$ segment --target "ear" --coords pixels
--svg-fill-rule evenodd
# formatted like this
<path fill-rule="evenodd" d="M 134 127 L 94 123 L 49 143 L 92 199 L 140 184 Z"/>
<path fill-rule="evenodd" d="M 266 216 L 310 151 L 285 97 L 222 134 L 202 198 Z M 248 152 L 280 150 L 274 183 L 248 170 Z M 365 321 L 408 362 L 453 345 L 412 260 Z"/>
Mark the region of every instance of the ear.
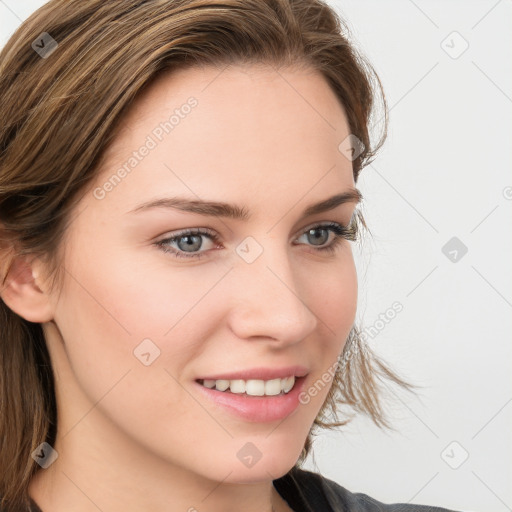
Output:
<path fill-rule="evenodd" d="M 13 261 L 3 285 L 0 284 L 0 295 L 2 299 L 9 308 L 23 318 L 31 322 L 38 323 L 44 323 L 53 319 L 53 312 L 52 303 L 49 296 L 39 285 L 39 276 L 42 269 L 39 259 L 32 257 L 32 261 L 26 254 L 21 256 L 16 256 Z"/>

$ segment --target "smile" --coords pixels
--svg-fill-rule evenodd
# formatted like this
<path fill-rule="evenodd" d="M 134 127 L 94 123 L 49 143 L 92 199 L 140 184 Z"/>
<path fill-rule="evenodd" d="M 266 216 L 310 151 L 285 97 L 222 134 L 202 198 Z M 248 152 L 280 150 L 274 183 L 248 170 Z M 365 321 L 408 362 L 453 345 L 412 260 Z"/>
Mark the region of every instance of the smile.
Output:
<path fill-rule="evenodd" d="M 266 381 L 262 380 L 220 379 L 213 380 L 201 379 L 194 381 L 199 393 L 207 402 L 211 403 L 230 414 L 246 421 L 261 423 L 282 420 L 297 410 L 300 404 L 299 396 L 305 384 L 306 376 L 299 377 L 291 376 L 283 378 L 277 378 Z M 267 384 L 272 394 L 266 394 Z M 208 387 L 206 383 L 211 386 L 213 382 L 213 387 Z M 261 393 L 264 385 L 265 392 Z M 221 389 L 217 389 L 218 384 Z"/>
<path fill-rule="evenodd" d="M 217 380 L 209 379 L 202 379 L 197 382 L 210 389 L 213 389 L 224 392 L 229 392 L 237 394 L 244 394 L 254 396 L 273 396 L 288 393 L 293 387 L 295 383 L 295 376 L 292 375 L 288 377 L 265 380 L 251 379 L 247 380 L 239 379 L 228 380 L 222 379 Z"/>

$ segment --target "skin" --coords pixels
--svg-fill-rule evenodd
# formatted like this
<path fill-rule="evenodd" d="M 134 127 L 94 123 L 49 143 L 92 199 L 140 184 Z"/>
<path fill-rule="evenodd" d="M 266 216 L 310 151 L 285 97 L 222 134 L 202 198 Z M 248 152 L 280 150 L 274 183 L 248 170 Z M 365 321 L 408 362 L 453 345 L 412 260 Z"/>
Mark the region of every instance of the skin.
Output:
<path fill-rule="evenodd" d="M 330 245 L 336 234 L 328 231 L 317 241 L 306 233 L 314 225 L 331 222 L 348 225 L 357 204 L 345 203 L 328 212 L 302 218 L 304 208 L 354 186 L 351 162 L 337 148 L 350 132 L 344 110 L 323 77 L 312 69 L 275 69 L 268 65 L 233 65 L 227 68 L 197 67 L 161 77 L 138 98 L 123 121 L 122 129 L 103 159 L 98 177 L 76 207 L 76 214 L 67 231 L 63 264 L 66 270 L 62 289 L 50 291 L 41 260 L 18 262 L 19 272 L 2 294 L 7 304 L 21 316 L 43 324 L 56 378 L 59 424 L 55 448 L 60 456 L 46 469 L 41 469 L 31 481 L 29 493 L 44 511 L 189 511 L 210 512 L 291 510 L 272 484 L 296 463 L 309 431 L 329 391 L 330 383 L 284 420 L 262 423 L 244 421 L 200 395 L 192 382 L 199 376 L 257 366 L 278 367 L 301 363 L 309 369 L 306 390 L 336 362 L 356 317 L 357 279 L 350 241 L 343 239 L 332 254 L 319 252 L 315 247 Z M 192 95 L 199 104 L 101 201 L 92 194 L 144 143 L 149 133 Z M 253 214 L 248 222 L 162 208 L 135 214 L 128 212 L 147 200 L 176 195 L 241 204 Z M 186 228 L 208 228 L 217 234 L 219 243 L 202 236 L 201 259 L 176 258 L 153 244 Z M 160 356 L 145 367 L 132 351 L 147 337 L 160 348 Z M 250 265 L 235 250 L 246 237 L 253 237 L 264 250 Z M 263 457 L 251 468 L 244 466 L 236 454 L 248 441 L 256 445 Z M 177 251 L 185 245 L 171 244 Z"/>

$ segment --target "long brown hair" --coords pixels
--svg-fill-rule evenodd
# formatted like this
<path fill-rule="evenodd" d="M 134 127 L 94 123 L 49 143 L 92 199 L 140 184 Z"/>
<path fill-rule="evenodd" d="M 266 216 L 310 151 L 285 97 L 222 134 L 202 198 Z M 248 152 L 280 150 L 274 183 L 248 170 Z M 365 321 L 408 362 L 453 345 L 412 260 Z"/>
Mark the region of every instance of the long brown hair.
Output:
<path fill-rule="evenodd" d="M 356 183 L 361 169 L 370 162 L 385 139 L 387 121 L 386 104 L 380 81 L 370 63 L 350 44 L 348 27 L 327 4 L 319 0 L 51 0 L 22 23 L 0 53 L 0 265 L 3 286 L 16 258 L 28 255 L 41 257 L 47 263 L 53 286 L 59 286 L 62 277 L 61 250 L 74 205 L 98 173 L 100 159 L 115 136 L 122 116 L 127 112 L 137 95 L 163 72 L 200 64 L 220 66 L 235 63 L 262 63 L 274 65 L 305 65 L 322 73 L 346 111 L 351 133 L 361 142 L 363 150 L 353 161 L 353 173 Z M 52 367 L 41 324 L 27 321 L 0 302 L 0 505 L 12 511 L 28 504 L 28 485 L 38 466 L 30 454 L 43 440 L 53 446 L 57 430 L 57 412 Z M 380 427 L 391 428 L 383 411 L 378 380 L 387 379 L 410 391 L 414 386 L 403 380 L 366 346 L 358 328 L 354 325 L 347 341 L 328 396 L 311 429 L 296 467 L 301 466 L 310 450 L 315 427 L 332 428 L 351 421 L 325 421 L 329 412 L 337 419 L 337 404 L 367 415 Z M 370 120 L 378 104 L 382 107 L 382 128 L 376 141 L 370 135 Z M 367 230 L 362 216 L 358 218 Z"/>

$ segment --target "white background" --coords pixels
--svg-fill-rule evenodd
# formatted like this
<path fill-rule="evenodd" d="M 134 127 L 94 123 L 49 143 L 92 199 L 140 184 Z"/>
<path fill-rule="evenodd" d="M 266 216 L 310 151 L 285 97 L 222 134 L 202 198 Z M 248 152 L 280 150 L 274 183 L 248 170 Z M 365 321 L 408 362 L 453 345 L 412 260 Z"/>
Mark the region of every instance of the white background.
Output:
<path fill-rule="evenodd" d="M 500 512 L 512 511 L 512 281 L 511 277 L 512 141 L 512 1 L 370 0 L 328 1 L 347 20 L 358 47 L 371 61 L 382 80 L 390 109 L 389 139 L 373 165 L 364 169 L 357 184 L 364 197 L 362 210 L 373 235 L 361 249 L 354 247 L 360 282 L 358 320 L 378 331 L 367 339 L 370 346 L 406 378 L 423 387 L 416 398 L 391 388 L 387 409 L 398 432 L 382 431 L 364 417 L 355 418 L 349 426 L 320 434 L 314 442 L 314 457 L 308 458 L 307 469 L 316 470 L 354 492 L 363 492 L 385 503 L 406 502 L 441 506 L 461 511 Z M 0 46 L 4 44 L 19 24 L 45 1 L 0 0 Z M 453 263 L 441 250 L 455 236 L 469 249 Z M 378 315 L 389 315 L 396 300 L 404 309 L 382 325 Z"/>

